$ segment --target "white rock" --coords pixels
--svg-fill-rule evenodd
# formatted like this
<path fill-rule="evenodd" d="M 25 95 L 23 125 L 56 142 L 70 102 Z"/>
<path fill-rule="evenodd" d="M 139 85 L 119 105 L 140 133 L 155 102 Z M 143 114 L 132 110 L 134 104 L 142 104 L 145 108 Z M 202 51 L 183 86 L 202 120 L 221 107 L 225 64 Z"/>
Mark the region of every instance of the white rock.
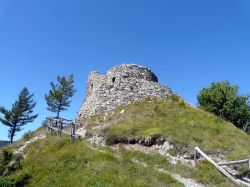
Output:
<path fill-rule="evenodd" d="M 85 136 L 86 138 L 86 131 L 85 127 L 82 127 L 76 131 L 76 134 L 84 138 Z"/>
<path fill-rule="evenodd" d="M 204 185 L 200 184 L 195 181 L 191 179 L 185 178 L 179 175 L 171 173 L 161 168 L 156 168 L 159 172 L 168 174 L 170 175 L 178 181 L 183 184 L 184 184 L 185 187 L 204 187 Z"/>

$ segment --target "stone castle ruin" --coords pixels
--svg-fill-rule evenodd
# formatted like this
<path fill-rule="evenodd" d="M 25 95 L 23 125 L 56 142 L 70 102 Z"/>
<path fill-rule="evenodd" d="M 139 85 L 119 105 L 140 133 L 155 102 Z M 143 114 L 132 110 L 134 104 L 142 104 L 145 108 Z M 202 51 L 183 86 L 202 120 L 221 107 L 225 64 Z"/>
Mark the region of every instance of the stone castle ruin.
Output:
<path fill-rule="evenodd" d="M 77 119 L 81 119 L 89 117 L 100 113 L 104 111 L 111 110 L 118 106 L 127 105 L 136 102 L 141 101 L 149 97 L 167 98 L 173 93 L 169 88 L 158 83 L 158 79 L 156 75 L 146 67 L 141 66 L 133 64 L 123 64 L 112 68 L 104 75 L 102 75 L 97 72 L 91 72 L 88 78 L 87 87 L 87 94 L 85 100 L 82 105 L 79 113 Z"/>

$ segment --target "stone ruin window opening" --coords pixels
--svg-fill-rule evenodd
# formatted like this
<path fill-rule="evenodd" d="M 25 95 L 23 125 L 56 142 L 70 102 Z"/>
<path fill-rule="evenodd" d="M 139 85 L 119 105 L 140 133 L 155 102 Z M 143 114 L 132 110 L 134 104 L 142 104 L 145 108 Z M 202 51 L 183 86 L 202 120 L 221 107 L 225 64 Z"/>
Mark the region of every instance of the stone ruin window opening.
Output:
<path fill-rule="evenodd" d="M 112 79 L 112 83 L 114 83 L 116 79 L 114 76 Z"/>
<path fill-rule="evenodd" d="M 94 86 L 92 82 L 91 87 L 92 90 Z"/>

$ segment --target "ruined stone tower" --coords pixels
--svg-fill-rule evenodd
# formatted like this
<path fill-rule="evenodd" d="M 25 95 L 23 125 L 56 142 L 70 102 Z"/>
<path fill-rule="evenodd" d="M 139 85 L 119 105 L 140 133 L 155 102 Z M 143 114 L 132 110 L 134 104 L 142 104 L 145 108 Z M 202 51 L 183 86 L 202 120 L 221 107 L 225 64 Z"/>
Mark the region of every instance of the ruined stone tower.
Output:
<path fill-rule="evenodd" d="M 123 64 L 112 68 L 104 75 L 102 75 L 97 72 L 91 72 L 88 78 L 87 87 L 87 94 L 85 99 L 82 105 L 79 113 L 77 119 L 81 119 L 90 117 L 90 116 L 98 114 L 104 111 L 113 109 L 118 106 L 125 105 L 135 102 L 141 101 L 148 97 L 166 98 L 172 94 L 171 90 L 168 87 L 158 84 L 158 79 L 155 74 L 145 67 L 133 64 Z"/>

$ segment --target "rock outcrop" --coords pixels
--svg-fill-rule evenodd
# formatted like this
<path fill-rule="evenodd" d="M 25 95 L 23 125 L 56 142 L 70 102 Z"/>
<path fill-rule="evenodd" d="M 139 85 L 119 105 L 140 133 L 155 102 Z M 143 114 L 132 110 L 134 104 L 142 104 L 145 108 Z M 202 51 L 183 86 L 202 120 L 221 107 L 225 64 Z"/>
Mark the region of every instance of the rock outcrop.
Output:
<path fill-rule="evenodd" d="M 156 75 L 146 67 L 141 66 L 133 64 L 123 64 L 112 68 L 104 75 L 102 75 L 97 72 L 91 72 L 88 78 L 87 87 L 87 94 L 85 100 L 82 105 L 79 113 L 77 119 L 81 119 L 89 117 L 100 113 L 104 111 L 110 110 L 122 105 L 127 105 L 131 103 L 141 101 L 148 97 L 167 98 L 172 94 L 171 90 L 169 88 L 158 83 L 158 79 Z"/>

